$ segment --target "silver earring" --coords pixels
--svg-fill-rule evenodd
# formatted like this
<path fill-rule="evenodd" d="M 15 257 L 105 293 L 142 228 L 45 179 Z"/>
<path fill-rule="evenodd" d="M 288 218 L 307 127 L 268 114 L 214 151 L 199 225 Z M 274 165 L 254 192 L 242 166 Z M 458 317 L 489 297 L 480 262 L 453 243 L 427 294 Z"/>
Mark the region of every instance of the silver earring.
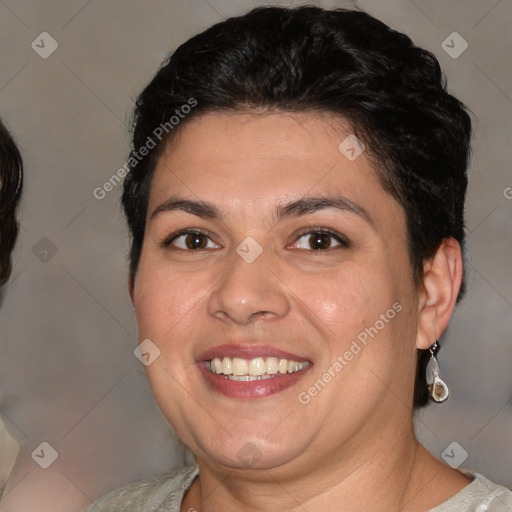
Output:
<path fill-rule="evenodd" d="M 441 379 L 440 374 L 439 365 L 436 356 L 436 354 L 440 348 L 437 341 L 429 348 L 431 356 L 426 367 L 426 380 L 429 392 L 431 397 L 435 402 L 440 403 L 444 402 L 449 397 L 449 390 L 447 384 Z"/>

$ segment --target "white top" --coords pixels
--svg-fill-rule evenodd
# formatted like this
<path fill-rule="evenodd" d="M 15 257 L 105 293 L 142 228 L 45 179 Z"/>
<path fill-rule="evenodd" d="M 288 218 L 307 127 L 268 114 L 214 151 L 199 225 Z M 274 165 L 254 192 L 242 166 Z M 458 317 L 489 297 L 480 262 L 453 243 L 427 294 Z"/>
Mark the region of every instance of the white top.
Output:
<path fill-rule="evenodd" d="M 198 467 L 182 467 L 170 474 L 164 476 L 147 479 L 112 492 L 86 509 L 86 512 L 118 512 L 122 510 L 133 512 L 179 512 L 184 495 L 198 474 Z M 462 490 L 444 503 L 428 512 L 512 512 L 512 492 L 504 487 L 494 484 L 479 474 L 469 474 L 473 481 Z"/>

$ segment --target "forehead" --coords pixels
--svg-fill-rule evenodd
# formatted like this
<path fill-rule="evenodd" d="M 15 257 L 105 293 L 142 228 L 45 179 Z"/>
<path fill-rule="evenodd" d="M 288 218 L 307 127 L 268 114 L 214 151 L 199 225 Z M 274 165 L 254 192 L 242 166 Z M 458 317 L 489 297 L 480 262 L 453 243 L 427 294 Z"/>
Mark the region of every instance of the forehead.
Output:
<path fill-rule="evenodd" d="M 285 200 L 312 192 L 316 194 L 329 193 L 350 194 L 361 196 L 373 193 L 387 195 L 383 190 L 369 158 L 362 149 L 347 123 L 343 119 L 323 114 L 270 113 L 260 114 L 203 114 L 184 125 L 161 155 L 156 168 L 151 192 L 150 203 L 163 200 L 172 192 L 182 192 L 189 195 L 221 201 L 229 196 L 233 201 L 235 196 L 244 201 L 281 198 Z"/>

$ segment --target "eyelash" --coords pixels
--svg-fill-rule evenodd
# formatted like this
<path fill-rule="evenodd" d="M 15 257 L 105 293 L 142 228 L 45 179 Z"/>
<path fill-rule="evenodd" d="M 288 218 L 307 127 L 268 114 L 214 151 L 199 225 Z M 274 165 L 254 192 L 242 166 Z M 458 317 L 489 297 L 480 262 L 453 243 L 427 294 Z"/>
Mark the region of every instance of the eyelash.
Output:
<path fill-rule="evenodd" d="M 158 245 L 163 248 L 167 248 L 177 239 L 181 236 L 186 235 L 192 235 L 197 234 L 205 236 L 211 240 L 211 236 L 209 232 L 201 229 L 195 228 L 197 229 L 183 229 L 176 232 L 171 235 L 165 239 Z M 176 249 L 185 250 L 185 249 L 176 248 Z"/>
<path fill-rule="evenodd" d="M 297 235 L 293 243 L 295 243 L 303 237 L 307 235 L 321 234 L 325 234 L 333 238 L 343 248 L 350 248 L 350 241 L 342 235 L 330 229 L 318 227 L 319 228 L 308 228 Z M 183 229 L 174 233 L 165 239 L 158 245 L 162 248 L 168 248 L 175 240 L 184 235 L 192 235 L 197 234 L 206 236 L 210 240 L 212 240 L 209 232 L 201 229 Z M 191 249 L 184 249 L 177 247 L 174 249 L 190 252 L 195 251 Z M 311 249 L 312 252 L 317 252 L 313 249 Z M 322 249 L 317 251 L 322 253 Z M 330 249 L 324 249 L 323 251 L 326 251 Z"/>
<path fill-rule="evenodd" d="M 318 227 L 314 228 L 308 228 L 302 232 L 297 235 L 295 241 L 292 243 L 295 243 L 303 237 L 307 235 L 322 234 L 328 235 L 340 244 L 341 248 L 350 248 L 350 241 L 344 236 L 337 232 L 327 228 Z M 312 248 L 311 251 L 315 252 Z M 329 249 L 323 250 L 325 251 Z"/>

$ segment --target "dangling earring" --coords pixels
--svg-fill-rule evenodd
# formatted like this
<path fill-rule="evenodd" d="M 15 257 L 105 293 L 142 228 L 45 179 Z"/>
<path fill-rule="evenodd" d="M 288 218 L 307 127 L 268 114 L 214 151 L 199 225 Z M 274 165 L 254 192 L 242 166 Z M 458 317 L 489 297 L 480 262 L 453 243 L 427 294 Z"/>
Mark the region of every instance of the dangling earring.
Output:
<path fill-rule="evenodd" d="M 426 367 L 426 380 L 431 398 L 438 403 L 444 402 L 449 397 L 449 390 L 447 385 L 441 378 L 439 374 L 439 365 L 436 356 L 436 354 L 440 348 L 437 341 L 429 348 L 431 356 Z"/>

